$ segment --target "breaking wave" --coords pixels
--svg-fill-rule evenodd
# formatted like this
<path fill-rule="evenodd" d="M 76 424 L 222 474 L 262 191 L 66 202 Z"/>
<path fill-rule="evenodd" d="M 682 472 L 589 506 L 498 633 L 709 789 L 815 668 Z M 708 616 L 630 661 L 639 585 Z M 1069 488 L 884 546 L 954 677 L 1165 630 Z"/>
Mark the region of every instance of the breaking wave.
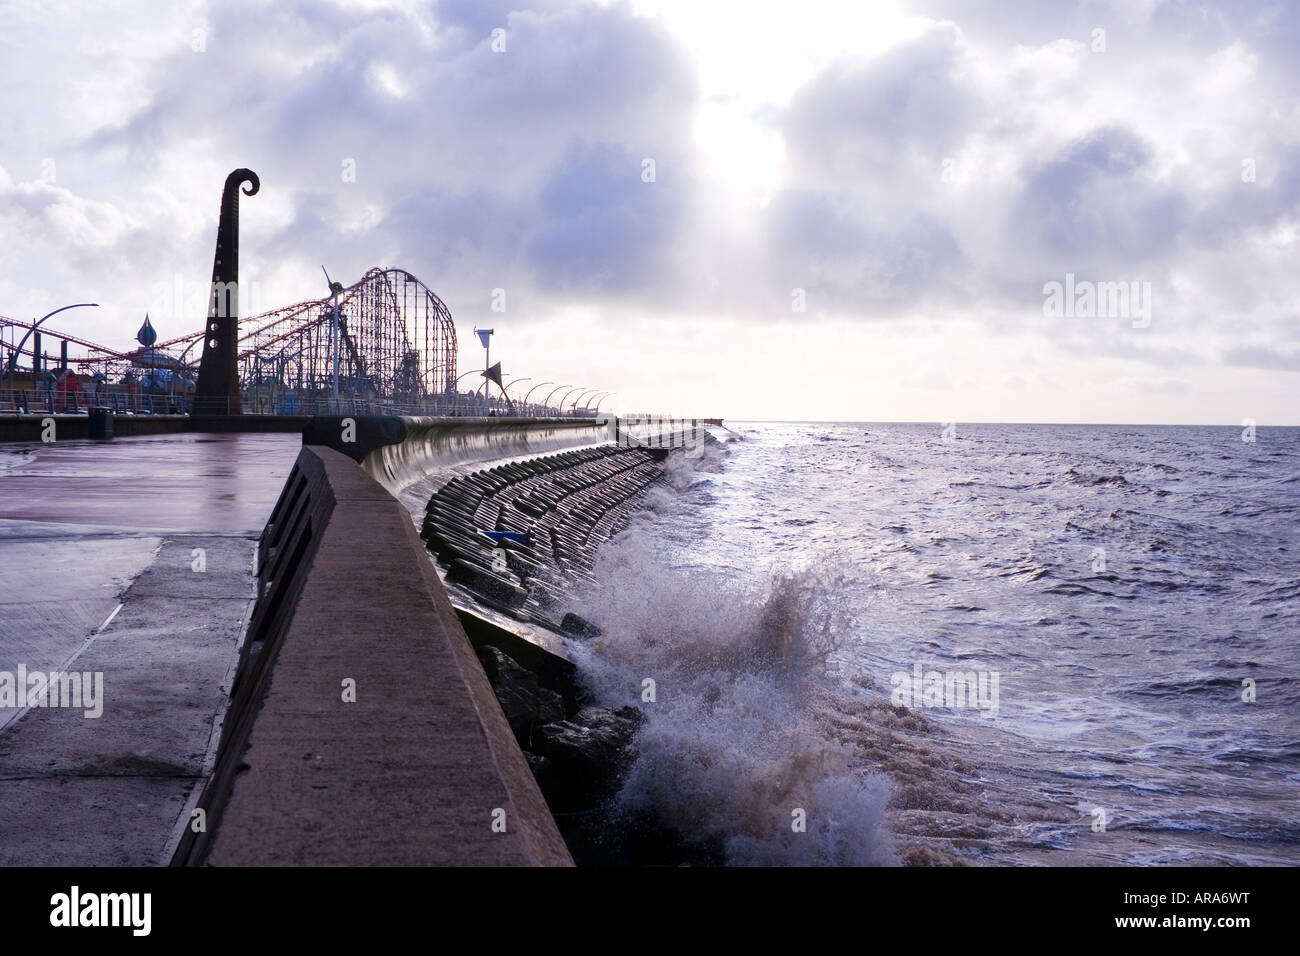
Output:
<path fill-rule="evenodd" d="M 745 865 L 878 865 L 896 862 L 884 815 L 892 788 L 886 777 L 854 768 L 849 752 L 818 728 L 815 693 L 830 682 L 834 655 L 844 634 L 826 587 L 811 573 L 773 574 L 760 586 L 744 586 L 715 574 L 664 567 L 635 527 L 604 546 L 597 561 L 598 591 L 584 597 L 583 612 L 603 629 L 580 668 L 599 702 L 618 706 L 636 700 L 645 717 L 635 745 L 636 753 L 616 802 L 622 812 L 647 815 L 680 834 L 685 843 L 718 849 L 727 863 Z"/>

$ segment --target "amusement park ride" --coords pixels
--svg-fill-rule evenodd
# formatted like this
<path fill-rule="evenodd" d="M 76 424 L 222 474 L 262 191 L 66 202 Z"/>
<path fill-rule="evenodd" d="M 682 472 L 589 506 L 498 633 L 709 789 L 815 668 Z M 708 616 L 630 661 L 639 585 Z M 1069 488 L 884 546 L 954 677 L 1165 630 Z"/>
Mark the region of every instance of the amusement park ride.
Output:
<path fill-rule="evenodd" d="M 453 406 L 455 399 L 457 345 L 454 325 L 448 307 L 416 277 L 402 270 L 374 268 L 338 293 L 338 397 L 351 405 Z M 51 390 L 60 411 L 105 402 L 122 410 L 179 411 L 200 409 L 205 400 L 195 394 L 205 329 L 146 345 L 127 351 L 119 351 L 43 325 L 0 317 L 3 339 L 0 343 L 0 394 L 31 392 L 31 401 L 43 407 Z M 234 367 L 243 412 L 300 414 L 334 401 L 333 296 L 305 301 L 238 321 Z M 59 359 L 43 356 L 42 341 L 62 342 Z M 220 413 L 240 413 L 221 398 Z M 68 356 L 70 346 L 80 351 Z"/>
<path fill-rule="evenodd" d="M 124 352 L 43 325 L 58 310 L 32 323 L 0 316 L 0 415 L 23 411 L 76 412 L 103 405 L 119 412 L 205 415 L 400 414 L 520 414 L 506 389 L 529 378 L 502 383 L 500 363 L 484 367 L 482 396 L 459 394 L 457 371 L 457 338 L 452 316 L 443 301 L 411 273 L 400 269 L 372 268 L 349 287 L 326 278 L 330 294 L 243 319 L 238 316 L 239 198 L 259 193 L 258 174 L 241 167 L 228 175 L 223 191 L 207 317 L 204 327 L 160 342 L 147 316 L 137 336 L 138 348 Z M 612 392 L 585 391 L 565 410 L 576 387 L 570 389 L 555 408 L 522 400 L 522 414 L 590 416 Z M 42 349 L 42 338 L 61 342 L 58 360 L 51 360 Z M 477 330 L 486 348 L 493 330 Z M 495 384 L 501 399 L 488 394 Z M 590 396 L 581 411 L 577 402 Z M 70 357 L 69 346 L 81 349 Z"/>
<path fill-rule="evenodd" d="M 238 315 L 238 199 L 241 185 L 245 195 L 256 195 L 261 185 L 254 172 L 241 168 L 228 176 L 223 193 L 206 327 L 160 342 L 147 317 L 137 336 L 140 348 L 122 352 L 43 325 L 46 318 L 31 323 L 0 316 L 0 412 L 24 410 L 32 403 L 58 411 L 76 411 L 97 403 L 122 411 L 189 412 L 196 414 L 309 414 L 346 404 L 349 409 L 398 408 L 436 413 L 454 412 L 457 350 L 455 326 L 446 305 L 421 281 L 405 270 L 372 268 L 350 287 L 331 282 L 329 297 L 298 303 L 241 320 Z M 42 351 L 42 337 L 61 342 L 57 365 Z M 69 346 L 80 348 L 80 354 L 69 356 Z"/>

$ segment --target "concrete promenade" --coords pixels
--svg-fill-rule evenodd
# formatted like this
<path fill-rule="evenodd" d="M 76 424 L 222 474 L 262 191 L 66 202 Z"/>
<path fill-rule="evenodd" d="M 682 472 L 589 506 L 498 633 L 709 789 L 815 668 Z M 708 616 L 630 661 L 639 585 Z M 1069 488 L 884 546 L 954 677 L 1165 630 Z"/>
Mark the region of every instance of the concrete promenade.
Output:
<path fill-rule="evenodd" d="M 301 446 L 296 434 L 188 434 L 0 446 L 0 672 L 66 671 L 102 674 L 102 717 L 86 718 L 83 709 L 0 707 L 0 865 L 141 865 L 164 863 L 214 758 L 219 716 L 225 708 L 240 635 L 257 590 L 252 566 L 255 543 Z"/>

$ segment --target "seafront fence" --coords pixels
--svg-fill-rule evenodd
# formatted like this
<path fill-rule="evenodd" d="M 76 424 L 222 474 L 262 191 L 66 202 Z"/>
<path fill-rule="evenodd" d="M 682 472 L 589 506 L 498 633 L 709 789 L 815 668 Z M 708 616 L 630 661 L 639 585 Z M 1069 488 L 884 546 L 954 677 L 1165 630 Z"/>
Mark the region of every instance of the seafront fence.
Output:
<path fill-rule="evenodd" d="M 546 404 L 516 402 L 512 407 L 498 397 L 485 401 L 479 396 L 441 396 L 408 403 L 387 401 L 281 394 L 248 393 L 237 401 L 220 398 L 207 398 L 138 390 L 125 390 L 113 385 L 99 390 L 61 390 L 55 385 L 48 387 L 0 387 L 0 416 L 24 414 L 86 414 L 90 408 L 108 408 L 118 415 L 230 415 L 311 417 L 316 416 L 500 417 L 596 419 L 596 411 L 581 408 L 562 411 Z"/>

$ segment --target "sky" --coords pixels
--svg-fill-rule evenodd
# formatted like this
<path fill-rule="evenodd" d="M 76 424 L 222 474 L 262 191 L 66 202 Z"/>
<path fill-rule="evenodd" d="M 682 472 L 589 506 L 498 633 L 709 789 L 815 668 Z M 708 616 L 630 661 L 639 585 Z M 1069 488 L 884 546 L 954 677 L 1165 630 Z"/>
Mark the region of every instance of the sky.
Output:
<path fill-rule="evenodd" d="M 0 315 L 29 320 L 73 301 L 101 303 L 56 317 L 51 326 L 114 347 L 128 347 L 147 310 L 162 340 L 201 328 L 222 182 L 241 165 L 259 173 L 262 192 L 241 202 L 241 279 L 246 315 L 325 294 L 321 265 L 347 285 L 374 265 L 407 269 L 442 297 L 457 322 L 462 370 L 482 366 L 474 326 L 495 328 L 491 356 L 512 376 L 614 390 L 617 409 L 740 419 L 1300 425 L 1300 4 L 1251 0 L 924 0 L 764 3 L 711 0 L 307 2 L 301 0 L 85 4 L 0 0 Z"/>

